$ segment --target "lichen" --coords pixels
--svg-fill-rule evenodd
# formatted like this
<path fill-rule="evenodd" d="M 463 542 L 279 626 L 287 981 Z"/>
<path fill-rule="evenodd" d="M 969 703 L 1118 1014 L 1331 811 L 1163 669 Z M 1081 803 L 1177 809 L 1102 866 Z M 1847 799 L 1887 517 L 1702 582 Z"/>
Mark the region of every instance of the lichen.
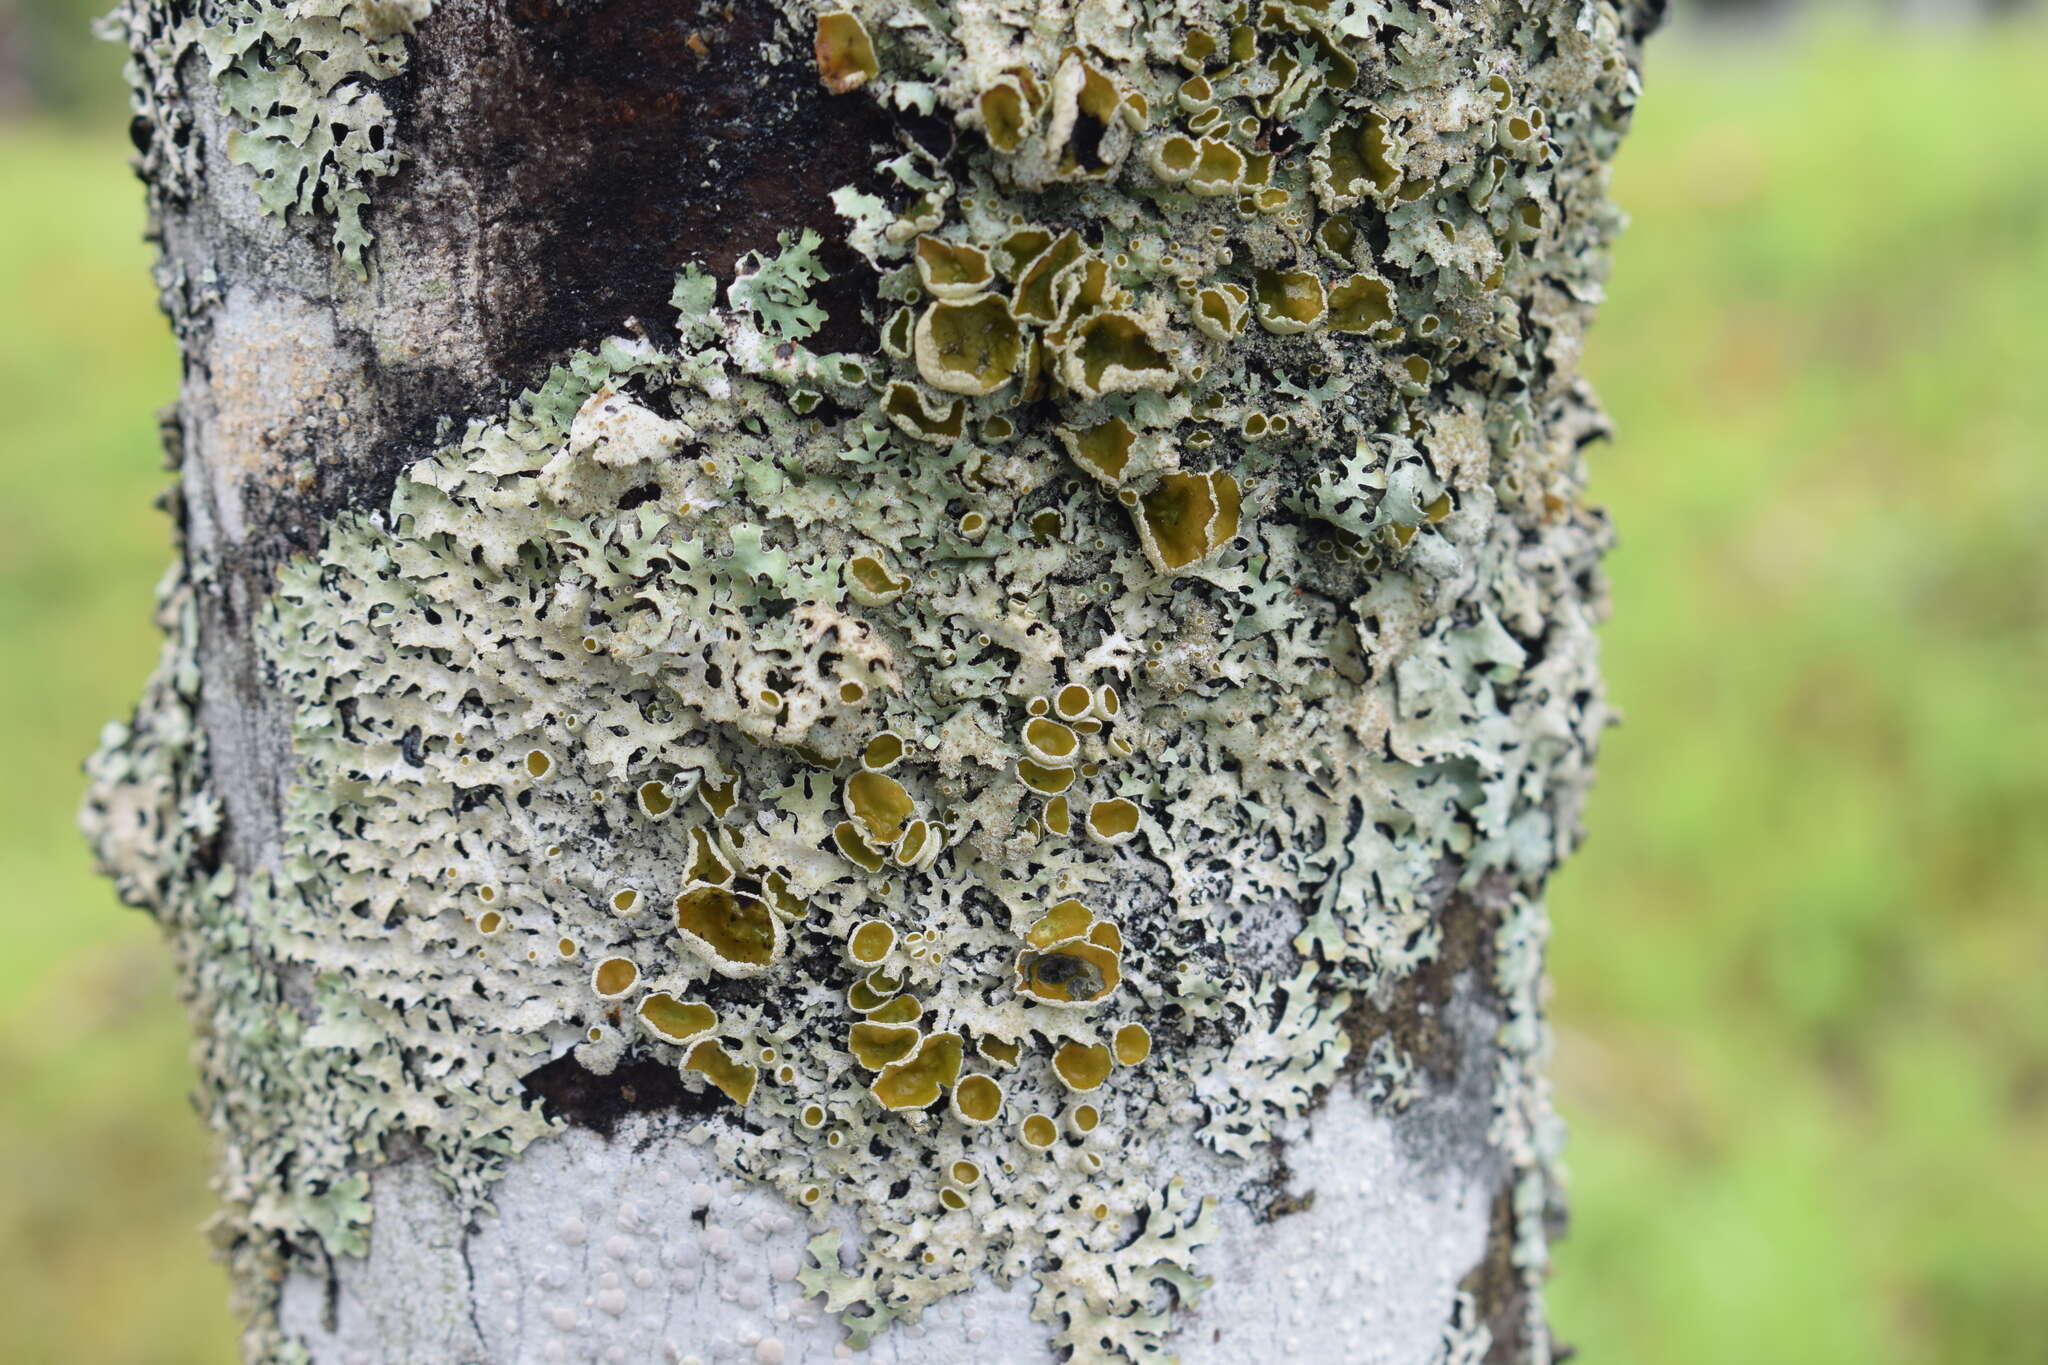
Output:
<path fill-rule="evenodd" d="M 1583 501 L 1583 443 L 1602 427 L 1574 364 L 1612 230 L 1604 172 L 1637 91 L 1630 43 L 1611 5 L 1524 8 L 1090 3 L 1031 22 L 973 0 L 917 12 L 862 0 L 792 14 L 831 90 L 953 122 L 960 142 L 943 160 L 916 145 L 876 168 L 895 188 L 834 195 L 875 296 L 861 349 L 822 354 L 819 238 L 790 232 L 721 279 L 697 265 L 678 278 L 676 341 L 605 340 L 405 473 L 387 508 L 338 516 L 319 553 L 286 566 L 258 630 L 266 671 L 293 714 L 283 864 L 240 881 L 213 871 L 189 637 L 177 636 L 136 726 L 109 734 L 89 816 L 105 862 L 185 935 L 214 1123 L 233 1134 L 231 1236 L 247 1257 L 355 1246 L 363 1213 L 356 1180 L 400 1133 L 421 1142 L 474 1210 L 503 1161 L 547 1130 L 520 1078 L 565 1052 L 607 1075 L 630 1048 L 745 1118 L 716 1147 L 726 1166 L 834 1225 L 805 1276 L 859 1343 L 984 1275 L 1039 1278 L 1038 1313 L 1077 1360 L 1159 1360 L 1214 1220 L 1162 1171 L 1146 1134 L 1185 1121 L 1217 1152 L 1249 1161 L 1347 1065 L 1346 1005 L 1396 985 L 1439 952 L 1445 887 L 1501 878 L 1518 890 L 1497 953 L 1506 1017 L 1495 1126 L 1517 1176 L 1517 1265 L 1538 1284 L 1557 1137 L 1540 1082 L 1540 887 L 1570 843 L 1604 710 L 1592 650 L 1606 522 Z M 1394 1108 L 1404 1064 L 1376 1049 L 1368 1061 Z M 329 157 L 343 199 L 373 171 Z M 280 1007 L 280 973 L 315 984 L 309 1001 Z"/>
<path fill-rule="evenodd" d="M 181 196 L 191 191 L 200 172 L 194 154 L 174 130 L 191 115 L 179 110 L 178 65 L 194 54 L 202 59 L 216 99 L 233 126 L 224 151 L 230 160 L 248 169 L 256 197 L 265 212 L 283 218 L 329 218 L 334 249 L 358 275 L 366 275 L 372 235 L 363 218 L 374 182 L 394 174 L 400 163 L 395 116 L 379 87 L 405 70 L 407 36 L 431 12 L 431 0 L 225 0 L 212 6 L 186 6 L 159 0 L 125 0 L 108 18 L 105 31 L 128 46 L 138 114 L 154 120 L 162 133 L 145 152 L 147 177 L 155 193 Z"/>

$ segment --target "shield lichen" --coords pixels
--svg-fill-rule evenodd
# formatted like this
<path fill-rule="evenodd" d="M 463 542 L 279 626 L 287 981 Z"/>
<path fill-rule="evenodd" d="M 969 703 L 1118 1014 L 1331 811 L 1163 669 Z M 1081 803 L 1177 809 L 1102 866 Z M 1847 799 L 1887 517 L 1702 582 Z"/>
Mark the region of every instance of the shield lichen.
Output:
<path fill-rule="evenodd" d="M 993 394 L 1011 382 L 1023 360 L 1025 340 L 1002 297 L 989 293 L 963 299 L 943 297 L 929 306 L 919 318 L 913 336 L 913 351 L 922 377 L 934 387 L 946 392 L 977 396 Z"/>
<path fill-rule="evenodd" d="M 205 174 L 193 147 L 174 131 L 192 117 L 178 109 L 180 64 L 200 63 L 232 128 L 225 155 L 248 171 L 261 210 L 285 219 L 328 217 L 333 248 L 356 274 L 367 277 L 372 234 L 363 219 L 373 185 L 397 172 L 402 162 L 397 118 L 381 87 L 407 67 L 407 36 L 431 12 L 432 0 L 381 0 L 366 4 L 337 4 L 314 0 L 229 0 L 210 6 L 171 5 L 162 0 L 125 0 L 108 18 L 108 29 L 129 46 L 138 110 L 161 130 L 144 154 L 153 193 L 174 197 L 190 194 Z"/>
<path fill-rule="evenodd" d="M 1006 1092 L 1001 1082 L 984 1074 L 974 1074 L 962 1078 L 953 1089 L 953 1112 L 964 1122 L 975 1125 L 992 1123 L 1000 1117 Z M 980 1172 L 975 1168 L 974 1177 L 965 1182 L 971 1184 Z M 970 1163 L 959 1163 L 966 1167 Z"/>
<path fill-rule="evenodd" d="M 845 94 L 859 88 L 879 72 L 873 41 L 858 14 L 841 10 L 819 14 L 815 20 L 814 53 L 822 84 L 833 94 Z"/>
<path fill-rule="evenodd" d="M 1452 888 L 1512 887 L 1496 960 L 1506 1001 L 1498 1138 L 1519 1181 L 1516 1264 L 1536 1286 L 1552 1135 L 1539 1083 L 1535 929 L 1544 879 L 1569 845 L 1604 710 L 1591 648 L 1606 522 L 1584 502 L 1584 443 L 1602 429 L 1575 362 L 1613 227 L 1603 176 L 1637 91 L 1626 19 L 1609 4 L 1368 13 L 1354 7 L 1094 4 L 1024 19 L 974 0 L 908 12 L 865 1 L 790 12 L 828 89 L 951 122 L 958 147 L 943 160 L 913 145 L 867 169 L 889 190 L 835 195 L 875 306 L 842 319 L 867 340 L 826 354 L 819 236 L 798 230 L 741 257 L 730 281 L 685 271 L 675 344 L 597 339 L 530 393 L 472 420 L 402 478 L 388 508 L 336 517 L 318 553 L 285 567 L 260 629 L 264 667 L 292 712 L 294 761 L 279 865 L 241 877 L 222 863 L 195 704 L 190 586 L 169 591 L 170 649 L 135 724 L 109 733 L 88 819 L 123 887 L 184 934 L 213 1121 L 235 1134 L 233 1237 L 249 1285 L 281 1254 L 360 1247 L 366 1173 L 396 1134 L 412 1134 L 476 1210 L 504 1161 L 549 1128 L 520 1083 L 537 1061 L 572 1053 L 595 1073 L 648 1054 L 750 1126 L 718 1149 L 729 1168 L 861 1233 L 843 1271 L 835 1233 L 807 1274 L 860 1340 L 989 1274 L 1038 1276 L 1037 1312 L 1079 1360 L 1161 1360 L 1174 1325 L 1153 1286 L 1189 1300 L 1214 1209 L 1168 1179 L 1145 1134 L 1184 1122 L 1213 1150 L 1251 1163 L 1346 1063 L 1350 1001 L 1393 990 L 1438 953 Z M 295 3 L 225 8 L 213 45 L 224 98 L 267 110 L 245 151 L 322 190 L 353 260 L 375 158 L 272 138 L 276 85 L 304 81 L 310 120 L 352 99 L 393 146 L 389 113 L 364 101 L 404 44 L 356 30 L 340 66 L 307 69 L 302 36 L 362 25 Z M 279 970 L 320 984 L 286 1004 Z"/>
<path fill-rule="evenodd" d="M 785 936 L 781 920 L 772 914 L 763 901 L 713 885 L 696 885 L 677 895 L 675 903 L 677 935 L 720 974 L 734 978 L 754 975 L 773 964 L 781 956 Z"/>
<path fill-rule="evenodd" d="M 919 1042 L 914 1055 L 885 1067 L 869 1089 L 877 1102 L 884 1110 L 899 1111 L 925 1108 L 936 1102 L 959 1075 L 963 1054 L 963 1044 L 959 1033 L 945 1032 L 931 1035 Z"/>
<path fill-rule="evenodd" d="M 699 1073 L 736 1105 L 745 1108 L 754 1094 L 758 1078 L 758 1068 L 737 1061 L 714 1039 L 697 1044 L 690 1052 L 683 1064 L 684 1071 Z"/>
<path fill-rule="evenodd" d="M 700 1003 L 681 1001 L 668 992 L 653 992 L 643 998 L 636 1011 L 644 1025 L 662 1041 L 680 1043 L 716 1027 L 717 1019 L 715 1011 Z"/>

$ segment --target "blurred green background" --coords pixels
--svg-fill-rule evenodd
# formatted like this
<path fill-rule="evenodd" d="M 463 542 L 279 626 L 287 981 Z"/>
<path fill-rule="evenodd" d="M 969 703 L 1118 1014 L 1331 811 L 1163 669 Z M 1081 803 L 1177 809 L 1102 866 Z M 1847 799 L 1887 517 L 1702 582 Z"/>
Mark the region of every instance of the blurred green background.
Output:
<path fill-rule="evenodd" d="M 2048 36 L 2039 19 L 1882 25 L 1752 17 L 1656 39 L 1640 118 L 1617 169 L 1614 192 L 1634 217 L 1587 363 L 1617 422 L 1619 443 L 1594 449 L 1595 491 L 1621 525 L 1605 657 L 1625 726 L 1610 736 L 1585 848 L 1553 895 L 1557 1091 L 1571 1126 L 1573 1233 L 1558 1249 L 1552 1316 L 1584 1361 L 1632 1365 L 1959 1365 L 2048 1361 L 2048 330 Z M 0 388 L 9 448 L 0 460 L 0 689 L 13 779 L 0 792 L 0 1284 L 0 1360 L 165 1365 L 232 1359 L 224 1280 L 204 1254 L 206 1144 L 187 1104 L 186 1032 L 150 922 L 116 907 L 71 828 L 81 760 L 102 721 L 126 709 L 154 655 L 150 590 L 166 558 L 154 413 L 175 391 L 177 363 L 148 280 L 138 189 L 125 172 L 115 54 L 84 49 L 65 0 L 0 17 Z"/>

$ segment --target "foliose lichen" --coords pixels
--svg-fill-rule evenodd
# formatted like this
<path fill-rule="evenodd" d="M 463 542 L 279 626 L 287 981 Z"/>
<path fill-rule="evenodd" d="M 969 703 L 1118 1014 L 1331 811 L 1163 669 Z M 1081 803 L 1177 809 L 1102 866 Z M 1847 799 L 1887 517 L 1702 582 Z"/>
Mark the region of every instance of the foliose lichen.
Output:
<path fill-rule="evenodd" d="M 401 161 L 394 115 L 379 86 L 403 72 L 408 57 L 404 39 L 431 11 L 432 0 L 223 0 L 199 6 L 155 0 L 124 0 L 102 21 L 102 33 L 129 49 L 129 77 L 142 123 L 156 134 L 143 149 L 144 176 L 156 194 L 183 197 L 199 180 L 198 153 L 188 136 L 192 115 L 181 107 L 178 65 L 196 56 L 234 129 L 224 150 L 230 160 L 248 169 L 262 210 L 282 218 L 328 218 L 335 251 L 360 276 L 373 235 L 362 219 L 373 183 L 394 173 Z"/>
<path fill-rule="evenodd" d="M 725 1166 L 859 1232 L 820 1232 L 806 1279 L 859 1343 L 983 1275 L 1038 1278 L 1037 1313 L 1078 1361 L 1166 1359 L 1172 1303 L 1194 1297 L 1212 1216 L 1158 1167 L 1147 1137 L 1186 1124 L 1219 1153 L 1249 1159 L 1347 1066 L 1368 1066 L 1381 1103 L 1405 1105 L 1411 1064 L 1390 1046 L 1352 1057 L 1346 1005 L 1397 984 L 1439 953 L 1444 885 L 1517 887 L 1494 953 L 1506 1015 L 1494 1137 L 1516 1170 L 1516 1267 L 1540 1285 L 1557 1136 L 1540 1078 L 1540 889 L 1570 843 L 1604 711 L 1593 652 L 1606 521 L 1583 501 L 1583 445 L 1603 427 L 1575 364 L 1614 228 L 1604 171 L 1638 91 L 1631 40 L 1614 6 L 1094 0 L 1035 17 L 977 0 L 924 8 L 857 0 L 790 14 L 805 36 L 771 59 L 813 61 L 827 90 L 949 124 L 950 149 L 913 141 L 880 162 L 894 192 L 834 195 L 874 287 L 866 348 L 821 354 L 818 238 L 791 232 L 723 278 L 694 266 L 677 280 L 675 340 L 605 340 L 405 474 L 388 508 L 337 519 L 320 554 L 285 568 L 260 628 L 264 660 L 295 717 L 283 865 L 241 879 L 215 861 L 181 585 L 166 597 L 174 638 L 134 726 L 110 731 L 87 820 L 125 892 L 180 926 L 215 1125 L 233 1134 L 224 1237 L 247 1260 L 362 1244 L 364 1175 L 402 1133 L 478 1211 L 505 1160 L 548 1130 L 521 1077 L 569 1051 L 594 1073 L 651 1054 L 728 1108 L 714 1141 Z M 393 146 L 369 81 L 403 51 L 362 9 L 232 5 L 198 31 L 275 208 L 334 211 L 338 245 L 359 259 L 361 193 Z M 357 109 L 345 138 L 322 141 L 337 98 Z"/>

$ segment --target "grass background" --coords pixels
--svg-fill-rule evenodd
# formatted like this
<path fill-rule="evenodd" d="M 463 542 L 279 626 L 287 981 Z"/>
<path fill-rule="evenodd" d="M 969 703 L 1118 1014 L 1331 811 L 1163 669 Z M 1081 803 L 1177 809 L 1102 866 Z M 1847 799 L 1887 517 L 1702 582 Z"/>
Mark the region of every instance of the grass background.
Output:
<path fill-rule="evenodd" d="M 2004 1365 L 2048 1361 L 2048 386 L 2048 32 L 2038 25 L 1940 32 L 1825 26 L 1765 43 L 1662 40 L 1614 191 L 1634 217 L 1587 360 L 1620 434 L 1593 452 L 1596 491 L 1622 527 L 1605 658 L 1626 725 L 1609 737 L 1586 847 L 1552 895 L 1558 1097 L 1572 1125 L 1573 1233 L 1558 1249 L 1552 1316 L 1584 1361 L 1632 1365 Z M 80 762 L 101 722 L 128 707 L 154 654 L 149 592 L 165 558 L 153 413 L 175 391 L 176 358 L 154 304 L 115 112 L 98 129 L 15 122 L 0 133 L 0 413 L 0 705 L 11 778 L 0 794 L 0 1284 L 0 1360 L 168 1365 L 231 1359 L 224 1279 L 204 1253 L 206 1144 L 188 1107 L 185 1029 L 150 922 L 115 906 L 70 826 Z"/>

